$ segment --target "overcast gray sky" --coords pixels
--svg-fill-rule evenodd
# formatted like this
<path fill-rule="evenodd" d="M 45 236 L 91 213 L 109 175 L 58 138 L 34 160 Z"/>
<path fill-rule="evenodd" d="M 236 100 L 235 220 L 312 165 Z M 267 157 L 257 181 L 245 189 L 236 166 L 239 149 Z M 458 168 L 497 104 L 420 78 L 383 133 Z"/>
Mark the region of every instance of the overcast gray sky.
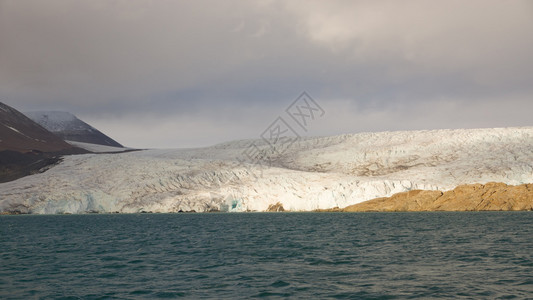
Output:
<path fill-rule="evenodd" d="M 183 147 L 202 146 L 235 139 L 258 138 L 265 128 L 281 114 L 302 91 L 307 91 L 325 111 L 324 116 L 312 122 L 304 135 L 327 135 L 373 131 L 417 129 L 533 126 L 533 1 L 274 1 L 203 1 L 140 1 L 0 0 L 0 100 L 22 111 L 39 110 L 59 110 L 70 111 L 123 144 L 134 147 Z"/>

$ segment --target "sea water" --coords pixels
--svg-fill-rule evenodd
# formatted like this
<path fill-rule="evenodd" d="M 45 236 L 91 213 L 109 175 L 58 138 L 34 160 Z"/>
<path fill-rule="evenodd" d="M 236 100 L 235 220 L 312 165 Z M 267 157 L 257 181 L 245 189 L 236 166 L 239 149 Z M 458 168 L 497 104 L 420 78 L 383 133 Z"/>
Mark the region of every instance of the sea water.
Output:
<path fill-rule="evenodd" d="M 173 214 L 0 216 L 0 299 L 110 299 L 207 298 L 226 299 L 262 297 L 380 299 L 414 298 L 533 298 L 533 212 L 436 212 L 432 213 L 245 213 Z"/>

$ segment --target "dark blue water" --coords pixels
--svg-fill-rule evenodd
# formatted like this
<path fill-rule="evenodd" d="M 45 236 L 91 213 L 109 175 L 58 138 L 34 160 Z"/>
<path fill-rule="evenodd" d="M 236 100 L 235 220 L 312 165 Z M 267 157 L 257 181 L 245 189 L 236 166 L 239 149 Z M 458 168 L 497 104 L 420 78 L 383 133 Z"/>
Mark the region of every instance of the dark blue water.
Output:
<path fill-rule="evenodd" d="M 30 299 L 37 298 L 93 299 L 214 298 L 286 297 L 295 298 L 375 298 L 384 299 L 407 298 L 533 298 L 533 212 L 512 212 L 479 213 L 285 213 L 90 215 L 26 216 L 0 216 L 0 298 Z"/>

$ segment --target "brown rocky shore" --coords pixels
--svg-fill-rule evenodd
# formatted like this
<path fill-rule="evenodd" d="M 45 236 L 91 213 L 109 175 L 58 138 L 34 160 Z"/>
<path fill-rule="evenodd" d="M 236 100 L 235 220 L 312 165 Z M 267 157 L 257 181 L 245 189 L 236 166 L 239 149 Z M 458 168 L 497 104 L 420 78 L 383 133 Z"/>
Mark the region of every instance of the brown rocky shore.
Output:
<path fill-rule="evenodd" d="M 533 184 L 524 184 L 516 186 L 508 185 L 501 183 L 492 182 L 485 184 L 475 184 L 461 185 L 452 190 L 446 192 L 427 190 L 414 190 L 396 194 L 390 197 L 378 198 L 353 205 L 343 208 L 335 208 L 325 211 L 360 212 L 388 212 L 411 211 L 519 211 L 528 210 L 533 211 Z"/>

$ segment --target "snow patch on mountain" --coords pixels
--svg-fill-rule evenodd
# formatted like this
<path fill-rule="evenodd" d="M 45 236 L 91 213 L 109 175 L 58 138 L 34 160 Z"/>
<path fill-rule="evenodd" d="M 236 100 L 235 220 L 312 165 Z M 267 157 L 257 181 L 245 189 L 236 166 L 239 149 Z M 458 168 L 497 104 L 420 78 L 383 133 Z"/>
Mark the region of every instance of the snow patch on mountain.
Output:
<path fill-rule="evenodd" d="M 114 154 L 91 154 L 65 157 L 63 162 L 45 173 L 33 175 L 11 182 L 0 184 L 0 211 L 16 210 L 35 213 L 80 213 L 88 211 L 111 212 L 128 212 L 151 211 L 155 212 L 198 211 L 265 211 L 269 205 L 281 203 L 286 210 L 297 211 L 343 207 L 379 197 L 387 197 L 399 192 L 415 189 L 430 189 L 449 190 L 461 184 L 482 183 L 493 181 L 514 185 L 533 182 L 533 127 L 511 128 L 365 133 L 330 137 L 303 138 L 292 144 L 277 144 L 273 146 L 262 140 L 247 140 L 225 143 L 206 148 L 186 149 L 151 150 Z M 253 145 L 261 154 L 258 160 L 249 159 L 246 155 Z"/>
<path fill-rule="evenodd" d="M 33 112 L 25 112 L 24 114 L 34 121 L 42 126 L 48 130 L 52 132 L 60 132 L 65 130 L 80 129 L 85 129 L 85 125 L 84 127 L 83 124 L 75 123 L 78 119 L 76 116 L 68 112 L 58 111 L 37 111 Z M 76 126 L 73 129 L 72 126 Z"/>

